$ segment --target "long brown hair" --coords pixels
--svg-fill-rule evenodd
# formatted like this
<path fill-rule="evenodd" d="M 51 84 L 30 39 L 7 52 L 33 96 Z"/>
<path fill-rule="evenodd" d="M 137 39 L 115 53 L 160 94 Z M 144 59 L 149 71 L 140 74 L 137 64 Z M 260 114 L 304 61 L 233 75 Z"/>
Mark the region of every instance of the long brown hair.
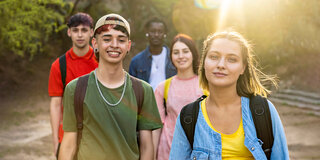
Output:
<path fill-rule="evenodd" d="M 243 74 L 238 77 L 236 88 L 238 96 L 243 96 L 248 97 L 252 95 L 256 95 L 258 94 L 266 97 L 271 91 L 266 88 L 265 85 L 266 83 L 270 83 L 277 87 L 276 76 L 270 75 L 265 74 L 257 68 L 258 64 L 252 53 L 252 47 L 248 42 L 240 33 L 232 31 L 225 31 L 223 32 L 218 32 L 208 36 L 203 45 L 203 51 L 200 63 L 199 70 L 199 79 L 200 85 L 204 90 L 209 90 L 208 81 L 205 75 L 204 62 L 207 54 L 214 40 L 219 39 L 227 39 L 232 41 L 238 43 L 241 49 L 241 53 L 243 58 L 243 64 L 246 66 Z"/>

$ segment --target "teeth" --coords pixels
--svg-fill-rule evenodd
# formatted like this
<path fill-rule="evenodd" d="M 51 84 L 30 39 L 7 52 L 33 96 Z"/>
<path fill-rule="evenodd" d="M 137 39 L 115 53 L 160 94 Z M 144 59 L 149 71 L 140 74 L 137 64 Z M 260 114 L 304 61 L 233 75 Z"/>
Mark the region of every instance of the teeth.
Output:
<path fill-rule="evenodd" d="M 119 53 L 117 52 L 107 52 L 112 55 L 117 55 Z"/>

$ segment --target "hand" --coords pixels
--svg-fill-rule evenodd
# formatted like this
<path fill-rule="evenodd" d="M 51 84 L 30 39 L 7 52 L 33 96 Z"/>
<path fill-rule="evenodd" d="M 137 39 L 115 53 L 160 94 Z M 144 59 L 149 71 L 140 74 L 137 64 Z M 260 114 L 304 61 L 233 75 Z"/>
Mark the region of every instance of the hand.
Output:
<path fill-rule="evenodd" d="M 59 141 L 58 139 L 54 140 L 53 145 L 53 147 L 54 155 L 58 154 L 57 153 L 59 142 Z"/>

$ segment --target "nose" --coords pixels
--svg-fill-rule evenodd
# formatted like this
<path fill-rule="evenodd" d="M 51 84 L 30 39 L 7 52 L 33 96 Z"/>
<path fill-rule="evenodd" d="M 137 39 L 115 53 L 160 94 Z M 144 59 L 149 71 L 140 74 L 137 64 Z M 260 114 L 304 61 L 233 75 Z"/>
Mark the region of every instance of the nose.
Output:
<path fill-rule="evenodd" d="M 78 36 L 81 37 L 82 37 L 83 34 L 81 30 L 78 32 Z"/>
<path fill-rule="evenodd" d="M 220 69 L 225 68 L 225 58 L 220 58 L 218 62 L 217 68 L 218 67 Z"/>
<path fill-rule="evenodd" d="M 113 39 L 111 42 L 111 47 L 115 48 L 118 47 L 118 43 L 117 40 Z"/>

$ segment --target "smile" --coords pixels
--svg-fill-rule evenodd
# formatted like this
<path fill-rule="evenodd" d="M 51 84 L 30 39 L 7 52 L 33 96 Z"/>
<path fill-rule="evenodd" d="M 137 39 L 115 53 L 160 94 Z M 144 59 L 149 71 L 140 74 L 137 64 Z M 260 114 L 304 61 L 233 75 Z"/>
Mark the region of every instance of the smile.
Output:
<path fill-rule="evenodd" d="M 120 52 L 112 51 L 107 51 L 108 55 L 112 57 L 116 57 L 120 55 L 121 53 Z"/>
<path fill-rule="evenodd" d="M 214 72 L 213 74 L 217 77 L 223 77 L 227 76 L 227 74 L 219 72 Z"/>

